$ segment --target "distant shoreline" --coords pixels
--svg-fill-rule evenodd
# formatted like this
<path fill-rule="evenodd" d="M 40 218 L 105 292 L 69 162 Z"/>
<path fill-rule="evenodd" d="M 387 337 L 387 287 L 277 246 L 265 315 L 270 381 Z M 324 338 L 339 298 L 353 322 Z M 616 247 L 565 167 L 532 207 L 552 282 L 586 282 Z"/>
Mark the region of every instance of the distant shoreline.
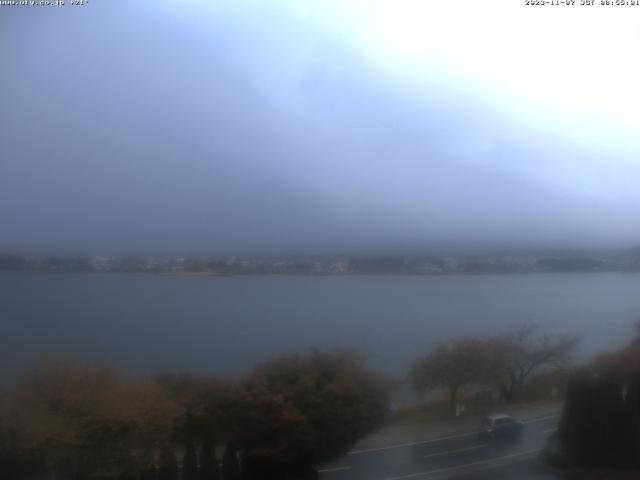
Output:
<path fill-rule="evenodd" d="M 430 276 L 522 274 L 543 273 L 593 273 L 614 272 L 635 273 L 640 272 L 640 252 L 631 252 L 624 256 L 564 255 L 532 256 L 481 256 L 477 255 L 445 256 L 399 256 L 387 255 L 365 256 L 282 256 L 200 257 L 177 256 L 173 257 L 133 256 L 114 257 L 104 256 L 57 256 L 26 256 L 0 253 L 0 271 L 82 272 L 111 273 L 136 273 L 190 277 L 215 277 L 245 275 L 312 276 L 375 275 Z"/>
<path fill-rule="evenodd" d="M 575 271 L 531 271 L 509 272 L 456 272 L 434 273 L 398 272 L 382 272 L 376 273 L 354 272 L 328 273 L 324 272 L 318 273 L 290 272 L 248 272 L 244 273 L 196 272 L 151 272 L 139 271 L 131 272 L 117 271 L 47 270 L 7 270 L 0 270 L 0 273 L 14 274 L 19 273 L 48 274 L 125 275 L 143 275 L 165 277 L 201 278 L 256 277 L 378 277 L 467 277 L 490 276 L 563 274 L 567 275 L 602 274 L 618 273 L 623 274 L 640 274 L 638 270 L 629 271 L 625 270 Z"/>

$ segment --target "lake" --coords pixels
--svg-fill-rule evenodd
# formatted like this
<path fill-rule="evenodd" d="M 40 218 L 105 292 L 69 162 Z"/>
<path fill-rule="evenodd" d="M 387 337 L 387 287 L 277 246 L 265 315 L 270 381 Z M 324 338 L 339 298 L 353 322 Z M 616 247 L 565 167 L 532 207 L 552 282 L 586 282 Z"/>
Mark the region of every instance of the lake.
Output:
<path fill-rule="evenodd" d="M 68 358 L 109 364 L 140 375 L 165 370 L 233 375 L 247 371 L 254 363 L 274 355 L 311 349 L 355 348 L 365 355 L 368 365 L 383 373 L 403 376 L 413 361 L 439 343 L 456 336 L 487 336 L 528 320 L 541 323 L 548 331 L 577 333 L 582 339 L 578 355 L 583 359 L 623 344 L 633 335 L 633 322 L 640 318 L 640 275 L 616 273 L 447 276 L 282 276 L 192 277 L 122 274 L 0 273 L 0 372 L 7 383 L 43 358 Z"/>

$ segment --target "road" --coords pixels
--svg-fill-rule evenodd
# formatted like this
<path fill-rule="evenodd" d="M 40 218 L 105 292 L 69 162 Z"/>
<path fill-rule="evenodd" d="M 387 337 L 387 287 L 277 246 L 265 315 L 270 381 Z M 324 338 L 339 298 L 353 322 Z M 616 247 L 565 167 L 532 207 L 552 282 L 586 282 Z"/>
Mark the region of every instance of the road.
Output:
<path fill-rule="evenodd" d="M 450 478 L 469 480 L 491 479 L 500 480 L 546 480 L 559 479 L 557 475 L 543 468 L 536 462 L 535 458 L 555 428 L 560 416 L 555 414 L 525 419 L 524 433 L 521 439 L 506 441 L 488 441 L 479 439 L 475 431 L 419 442 L 413 442 L 377 448 L 354 450 L 333 464 L 320 466 L 320 480 L 432 480 Z"/>

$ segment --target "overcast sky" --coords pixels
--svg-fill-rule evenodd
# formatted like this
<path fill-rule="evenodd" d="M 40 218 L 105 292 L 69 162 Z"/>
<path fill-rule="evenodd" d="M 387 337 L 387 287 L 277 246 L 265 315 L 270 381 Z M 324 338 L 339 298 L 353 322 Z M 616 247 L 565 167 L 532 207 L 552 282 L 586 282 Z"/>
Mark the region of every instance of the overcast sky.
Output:
<path fill-rule="evenodd" d="M 0 249 L 28 251 L 64 250 L 91 253 L 129 251 L 227 253 L 252 252 L 390 250 L 476 246 L 543 247 L 625 247 L 640 242 L 640 7 L 526 7 L 523 1 L 334 1 L 92 0 L 84 7 L 0 7 Z"/>

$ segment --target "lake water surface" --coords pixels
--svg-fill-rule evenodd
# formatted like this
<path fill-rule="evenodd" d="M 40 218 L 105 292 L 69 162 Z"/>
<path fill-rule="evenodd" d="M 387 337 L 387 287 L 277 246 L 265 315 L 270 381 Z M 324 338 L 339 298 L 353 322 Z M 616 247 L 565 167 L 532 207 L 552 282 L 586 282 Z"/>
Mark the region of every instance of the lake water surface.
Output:
<path fill-rule="evenodd" d="M 6 383 L 42 358 L 66 358 L 102 362 L 142 375 L 164 369 L 226 375 L 244 372 L 256 362 L 274 355 L 317 348 L 355 348 L 364 354 L 370 366 L 387 374 L 404 375 L 411 362 L 438 343 L 457 336 L 487 336 L 527 320 L 537 321 L 550 331 L 576 333 L 582 337 L 579 354 L 583 359 L 625 343 L 633 333 L 633 322 L 640 317 L 640 275 L 612 273 L 602 274 L 549 274 L 470 276 L 281 276 L 193 277 L 109 274 L 0 273 L 0 370 Z"/>

